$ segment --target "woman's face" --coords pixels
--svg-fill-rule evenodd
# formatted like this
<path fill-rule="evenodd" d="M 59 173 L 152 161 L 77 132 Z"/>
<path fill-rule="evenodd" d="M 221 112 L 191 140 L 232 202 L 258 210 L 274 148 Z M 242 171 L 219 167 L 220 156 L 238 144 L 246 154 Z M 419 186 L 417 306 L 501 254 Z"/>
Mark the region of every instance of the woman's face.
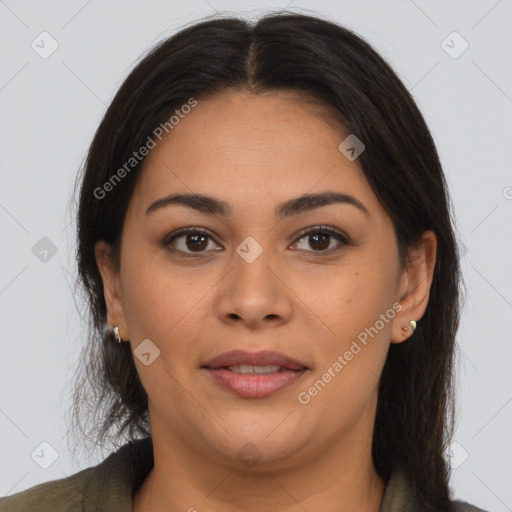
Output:
<path fill-rule="evenodd" d="M 291 466 L 325 452 L 369 450 L 377 399 L 378 380 L 391 342 L 401 342 L 411 335 L 400 326 L 423 315 L 430 285 L 429 263 L 407 270 L 400 267 L 393 225 L 365 179 L 357 160 L 350 161 L 337 147 L 348 136 L 305 108 L 292 93 L 253 95 L 243 92 L 230 92 L 198 103 L 149 154 L 127 211 L 122 236 L 120 272 L 116 272 L 102 256 L 103 243 L 97 245 L 97 257 L 105 285 L 109 325 L 119 325 L 122 339 L 130 340 L 137 370 L 148 396 L 153 436 L 174 440 L 213 461 L 242 465 L 251 459 L 268 468 Z M 304 371 L 280 370 L 260 377 L 204 367 L 212 358 L 235 349 L 249 352 L 276 351 L 299 362 Z M 210 201 L 194 201 L 195 207 L 176 201 L 154 205 L 155 201 L 177 194 L 207 196 Z M 295 201 L 302 196 L 330 193 L 351 196 L 349 202 Z M 223 385 L 218 377 L 221 373 L 235 388 Z M 191 227 L 191 233 L 178 234 L 173 240 L 173 232 Z M 289 384 L 280 388 L 276 383 L 281 377 Z M 225 211 L 211 204 L 223 203 Z"/>

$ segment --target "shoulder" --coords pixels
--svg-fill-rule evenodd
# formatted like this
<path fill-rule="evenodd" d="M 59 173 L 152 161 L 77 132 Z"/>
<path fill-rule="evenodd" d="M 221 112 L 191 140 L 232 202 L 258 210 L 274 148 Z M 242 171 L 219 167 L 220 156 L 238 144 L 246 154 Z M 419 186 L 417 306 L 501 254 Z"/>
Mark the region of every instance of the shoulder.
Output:
<path fill-rule="evenodd" d="M 89 468 L 69 477 L 40 484 L 18 493 L 0 499 L 0 512 L 66 512 L 71 511 L 86 510 L 86 503 L 87 489 L 91 481 L 94 477 L 95 468 Z"/>
<path fill-rule="evenodd" d="M 417 512 L 424 508 L 419 505 L 420 501 L 414 490 L 414 486 L 407 472 L 400 468 L 398 468 L 393 471 L 387 484 L 380 512 Z M 451 499 L 451 503 L 453 507 L 454 512 L 488 512 L 484 510 L 464 501 Z"/>
<path fill-rule="evenodd" d="M 131 511 L 132 505 L 132 490 L 140 484 L 150 470 L 153 464 L 152 443 L 150 437 L 144 439 L 133 441 L 125 445 L 94 467 L 88 468 L 68 477 L 40 484 L 18 493 L 0 499 L 0 512 L 95 512 L 99 510 L 109 510 L 109 512 L 118 512 Z"/>

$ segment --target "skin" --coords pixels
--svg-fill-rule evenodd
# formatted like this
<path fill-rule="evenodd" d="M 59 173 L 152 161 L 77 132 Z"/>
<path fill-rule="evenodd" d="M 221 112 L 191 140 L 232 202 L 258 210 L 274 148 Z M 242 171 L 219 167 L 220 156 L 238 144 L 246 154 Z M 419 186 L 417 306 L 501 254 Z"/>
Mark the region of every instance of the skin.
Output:
<path fill-rule="evenodd" d="M 400 327 L 421 318 L 427 306 L 435 261 L 436 237 L 429 231 L 405 268 L 400 267 L 393 225 L 365 179 L 357 160 L 349 161 L 337 148 L 347 134 L 307 108 L 293 92 L 267 93 L 257 96 L 244 91 L 231 91 L 200 102 L 150 153 L 128 208 L 122 234 L 120 270 L 111 263 L 108 244 L 98 241 L 95 255 L 103 279 L 109 326 L 118 325 L 121 338 L 130 342 L 133 350 L 146 338 L 159 348 L 161 354 L 147 367 L 135 356 L 136 368 L 147 393 L 156 464 L 134 497 L 134 512 L 176 510 L 228 512 L 235 511 L 379 511 L 386 483 L 376 473 L 370 453 L 377 400 L 378 381 L 390 344 L 404 342 L 412 333 Z M 201 366 L 214 355 L 238 348 L 249 351 L 278 350 L 306 364 L 309 369 L 297 384 L 263 398 L 242 398 L 216 385 Z M 397 301 L 402 308 L 306 406 L 298 402 L 297 393 L 308 390 L 350 347 L 357 335 L 376 322 Z M 330 191 L 351 194 L 366 206 L 369 216 L 348 204 L 331 204 L 277 221 L 273 211 L 278 204 L 306 193 Z M 231 204 L 231 216 L 211 215 L 183 205 L 172 205 L 144 214 L 153 201 L 173 193 L 203 193 Z M 176 229 L 191 226 L 207 229 L 210 233 L 197 257 L 188 257 L 180 251 L 194 252 L 184 236 L 165 247 L 161 241 Z M 349 238 L 348 246 L 329 236 L 322 251 L 311 236 L 297 236 L 304 228 L 326 225 L 338 230 Z M 248 264 L 235 250 L 250 235 L 264 249 L 259 258 Z M 250 468 L 236 454 L 250 441 L 262 457 Z"/>

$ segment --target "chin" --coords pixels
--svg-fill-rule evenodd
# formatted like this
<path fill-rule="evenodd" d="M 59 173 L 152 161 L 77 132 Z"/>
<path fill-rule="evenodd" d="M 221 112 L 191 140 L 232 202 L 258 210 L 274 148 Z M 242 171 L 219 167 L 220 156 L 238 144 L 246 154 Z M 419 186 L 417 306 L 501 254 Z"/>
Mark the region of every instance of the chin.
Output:
<path fill-rule="evenodd" d="M 214 429 L 221 437 L 212 439 L 212 429 L 207 433 L 208 443 L 228 465 L 243 469 L 247 469 L 257 471 L 261 470 L 282 469 L 293 465 L 293 460 L 304 445 L 309 437 L 306 432 L 288 418 L 283 421 L 286 415 L 281 415 L 277 418 L 273 414 L 266 420 L 261 418 L 261 414 L 248 415 L 244 412 L 244 420 L 222 423 L 226 430 L 220 429 Z M 289 420 L 291 424 L 285 425 Z M 255 420 L 249 417 L 254 416 Z M 226 431 L 231 432 L 231 436 Z"/>

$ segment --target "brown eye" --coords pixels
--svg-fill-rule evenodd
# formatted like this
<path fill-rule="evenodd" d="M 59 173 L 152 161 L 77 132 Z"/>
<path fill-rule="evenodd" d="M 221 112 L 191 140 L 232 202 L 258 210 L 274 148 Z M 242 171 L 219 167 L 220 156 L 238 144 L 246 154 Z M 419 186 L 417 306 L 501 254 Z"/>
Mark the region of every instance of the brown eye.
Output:
<path fill-rule="evenodd" d="M 298 250 L 305 250 L 311 252 L 308 247 L 313 251 L 320 252 L 329 252 L 334 251 L 349 243 L 348 238 L 339 232 L 327 227 L 317 227 L 313 228 L 310 228 L 301 233 L 299 238 L 296 244 L 299 244 L 302 240 L 306 240 L 307 247 L 300 248 Z M 333 239 L 339 243 L 337 245 L 331 246 Z"/>
<path fill-rule="evenodd" d="M 172 245 L 176 251 L 188 254 L 207 252 L 209 242 L 214 240 L 205 230 L 196 228 L 183 228 L 172 234 L 164 239 L 163 243 L 165 246 Z M 220 250 L 218 248 L 214 250 Z"/>
<path fill-rule="evenodd" d="M 222 247 L 215 244 L 211 235 L 205 230 L 201 228 L 182 228 L 167 236 L 162 242 L 165 247 L 172 246 L 172 250 L 187 256 L 196 255 L 200 255 L 207 252 L 222 250 Z M 341 233 L 329 227 L 320 226 L 307 229 L 300 233 L 295 245 L 301 244 L 304 239 L 304 247 L 298 247 L 299 250 L 304 250 L 308 252 L 329 253 L 334 252 L 349 244 L 349 239 Z M 213 247 L 209 249 L 209 242 L 213 242 Z"/>

